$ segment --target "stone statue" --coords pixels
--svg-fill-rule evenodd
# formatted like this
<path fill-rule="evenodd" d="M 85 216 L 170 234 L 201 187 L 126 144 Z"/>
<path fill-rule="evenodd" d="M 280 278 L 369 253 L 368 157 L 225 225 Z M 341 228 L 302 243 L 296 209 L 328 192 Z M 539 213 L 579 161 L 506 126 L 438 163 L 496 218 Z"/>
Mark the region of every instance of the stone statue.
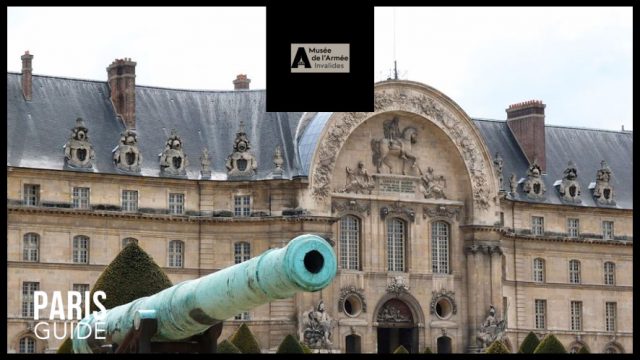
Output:
<path fill-rule="evenodd" d="M 132 129 L 126 129 L 121 135 L 120 142 L 117 147 L 113 151 L 113 160 L 115 165 L 118 170 L 126 172 L 140 172 L 140 168 L 143 158 L 139 150 L 137 142 L 137 134 Z"/>
<path fill-rule="evenodd" d="M 541 177 L 542 173 L 541 167 L 537 164 L 537 160 L 535 158 L 533 162 L 528 169 L 527 174 L 527 178 L 523 185 L 523 190 L 529 198 L 534 199 L 544 199 L 544 195 L 546 191 L 546 187 Z"/>
<path fill-rule="evenodd" d="M 562 180 L 559 185 L 558 190 L 563 200 L 574 203 L 579 203 L 582 201 L 580 199 L 581 189 L 580 185 L 577 180 L 577 169 L 573 162 L 569 160 L 567 167 L 564 171 L 564 175 Z"/>
<path fill-rule="evenodd" d="M 380 169 L 384 163 L 389 169 L 389 173 L 393 173 L 393 169 L 388 160 L 389 155 L 398 156 L 402 161 L 402 174 L 406 176 L 405 164 L 408 160 L 411 163 L 410 168 L 419 168 L 416 163 L 417 158 L 412 152 L 412 144 L 417 143 L 417 129 L 413 127 L 405 127 L 400 133 L 399 124 L 399 117 L 394 117 L 393 119 L 384 121 L 383 126 L 384 138 L 380 139 L 373 139 L 371 142 L 373 153 L 372 159 L 378 173 L 380 173 Z"/>
<path fill-rule="evenodd" d="M 510 192 L 515 195 L 517 192 L 517 185 L 518 187 L 517 179 L 515 173 L 512 173 L 510 179 Z"/>
<path fill-rule="evenodd" d="M 316 348 L 327 348 L 332 345 L 331 338 L 332 333 L 333 321 L 326 312 L 324 303 L 321 299 L 316 308 L 305 313 L 307 320 L 305 328 L 303 332 L 304 336 L 303 337 L 305 343 L 311 347 Z"/>
<path fill-rule="evenodd" d="M 165 145 L 165 148 L 159 156 L 160 160 L 161 175 L 178 176 L 186 176 L 186 167 L 189 163 L 183 149 L 181 138 L 176 133 L 174 128 Z"/>
<path fill-rule="evenodd" d="M 503 173 L 502 175 L 503 167 L 503 160 L 499 153 L 500 152 L 496 152 L 495 157 L 493 161 L 496 167 L 496 172 L 498 179 L 498 190 L 502 190 L 503 186 Z"/>
<path fill-rule="evenodd" d="M 209 158 L 209 153 L 207 148 L 204 148 L 202 154 L 200 158 L 201 166 L 201 177 L 204 178 L 209 178 L 211 177 L 211 173 L 210 166 L 211 162 Z"/>
<path fill-rule="evenodd" d="M 92 168 L 95 157 L 95 153 L 91 143 L 89 142 L 88 133 L 88 129 L 86 127 L 82 118 L 77 118 L 75 127 L 71 129 L 72 133 L 68 141 L 64 146 L 65 160 L 66 165 L 73 168 Z"/>
<path fill-rule="evenodd" d="M 277 145 L 274 151 L 274 155 L 273 160 L 274 168 L 272 172 L 272 177 L 275 178 L 282 178 L 282 175 L 284 171 L 283 168 L 284 161 L 281 150 L 281 146 Z"/>
<path fill-rule="evenodd" d="M 234 152 L 227 157 L 226 164 L 226 169 L 227 167 L 229 177 L 250 177 L 256 174 L 257 162 L 253 154 L 249 151 L 250 145 L 247 135 L 244 130 L 244 125 L 241 120 L 233 148 Z"/>
<path fill-rule="evenodd" d="M 340 192 L 355 193 L 371 194 L 371 193 L 375 186 L 375 184 L 373 180 L 364 167 L 363 161 L 359 161 L 357 167 L 355 171 L 347 166 L 346 169 L 347 176 L 346 185 Z"/>
<path fill-rule="evenodd" d="M 425 198 L 446 199 L 444 192 L 444 188 L 446 187 L 446 179 L 441 175 L 436 177 L 433 173 L 433 168 L 428 167 L 426 173 L 422 174 L 420 189 L 423 194 Z"/>
<path fill-rule="evenodd" d="M 483 322 L 477 335 L 477 339 L 480 343 L 482 348 L 485 348 L 495 341 L 503 339 L 506 329 L 506 321 L 505 319 L 498 321 L 496 318 L 496 311 L 494 306 L 490 304 L 489 312 L 484 322 Z"/>
<path fill-rule="evenodd" d="M 602 160 L 601 163 L 601 169 L 597 170 L 595 189 L 594 187 L 593 195 L 597 203 L 603 205 L 615 205 L 614 194 L 614 190 L 612 185 L 610 182 L 613 174 L 606 161 Z"/>

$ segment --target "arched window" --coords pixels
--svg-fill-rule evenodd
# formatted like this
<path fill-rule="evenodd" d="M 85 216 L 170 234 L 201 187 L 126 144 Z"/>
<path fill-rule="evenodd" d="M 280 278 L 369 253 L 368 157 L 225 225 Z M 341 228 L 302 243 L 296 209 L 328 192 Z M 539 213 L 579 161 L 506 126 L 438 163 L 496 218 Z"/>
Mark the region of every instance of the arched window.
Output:
<path fill-rule="evenodd" d="M 360 253 L 359 249 L 360 237 L 360 226 L 359 219 L 354 216 L 348 215 L 341 218 L 340 223 L 340 239 L 339 237 L 340 244 L 339 248 L 340 254 L 340 260 L 341 268 L 345 269 L 358 270 L 360 269 L 359 255 Z"/>
<path fill-rule="evenodd" d="M 581 284 L 580 261 L 576 260 L 570 260 L 569 265 L 569 279 L 570 283 L 575 284 Z"/>
<path fill-rule="evenodd" d="M 536 258 L 533 262 L 533 281 L 542 283 L 545 282 L 545 260 L 541 258 Z"/>
<path fill-rule="evenodd" d="M 238 242 L 234 244 L 234 254 L 235 264 L 238 264 L 248 260 L 251 258 L 250 251 L 250 243 L 246 242 Z"/>
<path fill-rule="evenodd" d="M 605 262 L 604 265 L 604 284 L 607 285 L 615 285 L 615 274 L 616 270 L 615 269 L 615 263 L 611 262 Z"/>
<path fill-rule="evenodd" d="M 432 223 L 432 263 L 433 273 L 445 274 L 449 273 L 449 226 L 446 222 L 440 221 Z"/>
<path fill-rule="evenodd" d="M 169 242 L 168 257 L 168 266 L 171 267 L 182 268 L 183 266 L 184 243 L 179 240 L 173 240 Z"/>
<path fill-rule="evenodd" d="M 387 222 L 387 243 L 388 271 L 405 271 L 405 253 L 406 231 L 405 222 L 398 218 L 394 218 Z"/>
<path fill-rule="evenodd" d="M 78 263 L 87 264 L 89 261 L 89 237 L 82 235 L 78 235 L 73 238 L 73 262 Z"/>
<path fill-rule="evenodd" d="M 36 342 L 34 338 L 30 336 L 23 336 L 19 341 L 19 353 L 35 353 L 36 351 Z"/>
<path fill-rule="evenodd" d="M 126 247 L 127 245 L 131 243 L 138 244 L 138 240 L 134 238 L 128 237 L 129 238 L 124 238 L 122 241 L 122 248 Z"/>
<path fill-rule="evenodd" d="M 35 233 L 26 233 L 23 238 L 23 261 L 35 262 L 39 262 L 39 235 Z"/>

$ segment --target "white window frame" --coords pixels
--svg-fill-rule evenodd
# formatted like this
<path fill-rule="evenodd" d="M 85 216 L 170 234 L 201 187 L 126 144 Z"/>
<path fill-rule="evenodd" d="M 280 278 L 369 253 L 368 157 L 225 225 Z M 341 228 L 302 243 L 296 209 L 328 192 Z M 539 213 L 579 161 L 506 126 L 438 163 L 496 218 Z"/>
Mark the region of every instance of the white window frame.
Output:
<path fill-rule="evenodd" d="M 605 331 L 610 332 L 617 332 L 617 302 L 605 302 Z"/>
<path fill-rule="evenodd" d="M 582 309 L 583 305 L 582 301 L 570 301 L 570 331 L 582 331 L 583 315 L 582 317 L 583 312 Z"/>
<path fill-rule="evenodd" d="M 544 234 L 544 217 L 540 216 L 532 216 L 531 219 L 531 231 L 532 235 L 537 236 L 543 236 Z"/>
<path fill-rule="evenodd" d="M 399 272 L 406 272 L 406 255 L 407 233 L 407 229 L 408 227 L 406 222 L 400 218 L 394 217 L 387 222 L 387 251 L 388 271 Z"/>
<path fill-rule="evenodd" d="M 22 260 L 28 262 L 39 262 L 39 255 L 40 235 L 34 232 L 30 232 L 23 235 L 23 240 L 22 244 L 23 250 L 23 255 Z"/>
<path fill-rule="evenodd" d="M 546 329 L 546 299 L 534 299 L 534 328 L 539 330 Z"/>
<path fill-rule="evenodd" d="M 603 240 L 614 240 L 615 235 L 614 230 L 614 222 L 612 221 L 605 220 L 603 221 L 602 222 L 602 226 Z"/>
<path fill-rule="evenodd" d="M 580 261 L 575 259 L 571 259 L 569 262 L 569 283 L 574 284 L 581 284 L 581 263 Z"/>
<path fill-rule="evenodd" d="M 604 284 L 614 286 L 616 283 L 616 265 L 614 262 L 610 261 L 606 261 L 603 266 L 604 272 Z"/>
<path fill-rule="evenodd" d="M 40 282 L 24 281 L 26 282 L 22 282 L 22 300 L 21 313 L 22 317 L 30 318 L 33 319 L 34 313 L 34 292 L 40 289 Z"/>
<path fill-rule="evenodd" d="M 175 268 L 184 268 L 184 263 L 185 243 L 180 240 L 171 240 L 168 245 L 168 262 L 167 260 L 168 267 Z"/>
<path fill-rule="evenodd" d="M 251 257 L 251 245 L 249 242 L 243 241 L 239 241 L 241 242 L 235 242 L 234 245 L 234 263 L 237 264 L 241 263 L 250 259 Z"/>
<path fill-rule="evenodd" d="M 90 187 L 73 187 L 72 192 L 72 207 L 75 209 L 91 209 L 90 195 L 91 191 L 90 192 Z"/>
<path fill-rule="evenodd" d="M 339 233 L 340 235 L 339 240 L 340 244 L 339 248 L 340 252 L 340 268 L 348 270 L 360 270 L 360 219 L 353 215 L 345 215 L 340 219 L 339 226 Z"/>
<path fill-rule="evenodd" d="M 127 212 L 138 212 L 138 204 L 139 194 L 138 190 L 133 190 L 123 189 L 121 195 L 121 201 L 122 211 Z"/>
<path fill-rule="evenodd" d="M 234 217 L 249 217 L 251 214 L 251 205 L 252 199 L 251 195 L 247 194 L 238 194 L 234 196 Z"/>
<path fill-rule="evenodd" d="M 567 221 L 567 233 L 568 237 L 573 238 L 578 238 L 580 233 L 579 226 L 580 228 L 579 219 L 577 218 L 568 218 Z"/>
<path fill-rule="evenodd" d="M 88 264 L 89 262 L 90 238 L 85 235 L 77 235 L 73 237 L 72 249 L 73 247 L 72 256 L 72 262 L 78 264 Z M 83 240 L 85 244 L 83 245 Z"/>
<path fill-rule="evenodd" d="M 174 215 L 183 215 L 185 210 L 185 193 L 176 192 L 174 193 L 169 193 L 168 198 L 169 210 L 169 214 Z"/>
<path fill-rule="evenodd" d="M 546 263 L 545 259 L 541 258 L 535 258 L 533 261 L 533 281 L 539 283 L 544 283 L 546 279 Z"/>
<path fill-rule="evenodd" d="M 444 221 L 435 221 L 431 223 L 432 267 L 433 274 L 450 274 L 450 263 L 449 259 L 450 249 L 450 225 Z"/>
<path fill-rule="evenodd" d="M 18 352 L 21 353 L 36 353 L 36 347 L 37 341 L 31 336 L 26 335 L 20 338 Z"/>
<path fill-rule="evenodd" d="M 28 206 L 39 206 L 40 202 L 40 184 L 23 184 L 23 205 Z"/>

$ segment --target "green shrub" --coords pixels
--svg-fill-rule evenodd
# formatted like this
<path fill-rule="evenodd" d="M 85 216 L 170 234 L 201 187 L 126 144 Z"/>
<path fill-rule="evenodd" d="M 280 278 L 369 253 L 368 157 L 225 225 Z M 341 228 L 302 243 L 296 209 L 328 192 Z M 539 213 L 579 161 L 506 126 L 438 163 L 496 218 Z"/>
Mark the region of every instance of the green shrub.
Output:
<path fill-rule="evenodd" d="M 567 353 L 563 345 L 552 333 L 544 337 L 533 353 Z"/>
<path fill-rule="evenodd" d="M 261 353 L 260 347 L 255 337 L 251 332 L 247 325 L 243 323 L 236 331 L 229 340 L 244 354 L 248 354 Z"/>
<path fill-rule="evenodd" d="M 407 354 L 409 353 L 407 349 L 404 346 L 400 345 L 399 347 L 394 350 L 393 354 Z"/>
<path fill-rule="evenodd" d="M 485 352 L 488 353 L 497 354 L 510 353 L 506 347 L 502 342 L 503 341 L 496 340 L 487 348 Z"/>
<path fill-rule="evenodd" d="M 217 345 L 217 353 L 231 354 L 236 353 L 241 353 L 241 351 L 234 345 L 230 341 L 225 339 L 224 341 Z"/>
<path fill-rule="evenodd" d="M 69 337 L 61 344 L 57 351 L 58 354 L 62 354 L 73 353 L 72 342 L 71 338 Z"/>
<path fill-rule="evenodd" d="M 426 347 L 423 353 L 427 354 L 431 354 L 433 353 L 430 347 Z"/>
<path fill-rule="evenodd" d="M 587 354 L 591 352 L 587 349 L 587 347 L 586 346 L 582 346 L 578 352 L 576 353 L 583 354 Z"/>
<path fill-rule="evenodd" d="M 287 353 L 296 353 L 300 354 L 304 353 L 304 350 L 300 344 L 300 342 L 293 337 L 293 336 L 289 334 L 283 340 L 279 346 L 276 352 L 280 354 Z"/>
<path fill-rule="evenodd" d="M 144 250 L 134 243 L 130 243 L 119 253 L 105 269 L 96 282 L 91 292 L 90 298 L 92 299 L 95 292 L 101 290 L 105 292 L 106 298 L 100 301 L 108 309 L 125 304 L 142 297 L 149 296 L 172 286 L 171 282 L 164 272 Z M 69 337 L 58 349 L 58 353 L 72 353 L 72 342 Z M 91 312 L 99 310 L 92 301 L 89 308 Z"/>
<path fill-rule="evenodd" d="M 302 342 L 300 342 L 300 344 L 305 354 L 309 354 L 313 353 L 311 349 L 305 344 Z"/>
<path fill-rule="evenodd" d="M 529 354 L 533 353 L 535 349 L 538 345 L 540 341 L 536 335 L 532 332 L 531 333 L 530 331 L 521 344 L 518 353 L 525 353 Z"/>

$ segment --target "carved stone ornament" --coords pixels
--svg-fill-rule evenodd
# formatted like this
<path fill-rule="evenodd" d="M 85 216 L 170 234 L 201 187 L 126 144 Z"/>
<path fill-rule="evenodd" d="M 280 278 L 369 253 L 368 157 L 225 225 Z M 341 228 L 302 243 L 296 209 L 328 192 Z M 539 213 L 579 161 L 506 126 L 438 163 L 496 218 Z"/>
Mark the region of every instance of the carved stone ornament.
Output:
<path fill-rule="evenodd" d="M 545 197 L 546 187 L 541 177 L 542 171 L 535 158 L 534 161 L 528 169 L 527 174 L 527 178 L 523 185 L 523 192 L 531 199 L 544 199 Z"/>
<path fill-rule="evenodd" d="M 493 162 L 495 166 L 497 178 L 498 178 L 498 189 L 499 191 L 503 189 L 503 172 L 502 174 L 503 168 L 503 160 L 499 153 L 500 152 L 496 152 Z"/>
<path fill-rule="evenodd" d="M 590 185 L 590 188 L 593 188 L 593 196 L 597 204 L 602 205 L 616 205 L 614 189 L 611 183 L 611 181 L 613 174 L 607 163 L 603 160 L 601 163 L 601 168 L 597 172 L 596 178 L 595 187 Z"/>
<path fill-rule="evenodd" d="M 375 186 L 375 182 L 364 167 L 364 161 L 359 161 L 356 169 L 354 170 L 347 166 L 346 169 L 346 184 L 344 188 L 338 191 L 345 193 L 352 193 L 371 194 L 371 193 Z"/>
<path fill-rule="evenodd" d="M 200 173 L 202 178 L 206 178 L 207 179 L 211 177 L 211 173 L 210 166 L 211 162 L 209 158 L 209 153 L 207 148 L 204 148 L 201 156 L 200 157 L 201 169 Z"/>
<path fill-rule="evenodd" d="M 282 156 L 281 150 L 281 146 L 277 145 L 274 151 L 273 164 L 274 162 L 274 168 L 272 172 L 272 177 L 275 178 L 282 178 L 283 172 L 283 168 L 284 160 Z"/>
<path fill-rule="evenodd" d="M 257 165 L 257 161 L 254 155 L 250 151 L 250 143 L 244 129 L 244 124 L 241 120 L 233 148 L 234 152 L 228 156 L 226 163 L 226 167 L 228 171 L 228 177 L 253 177 L 256 173 Z"/>
<path fill-rule="evenodd" d="M 518 182 L 515 174 L 513 173 L 512 172 L 510 179 L 510 192 L 512 195 L 516 195 L 517 194 L 517 190 Z"/>
<path fill-rule="evenodd" d="M 393 294 L 397 297 L 404 293 L 408 293 L 410 288 L 409 287 L 406 282 L 405 278 L 401 276 L 395 276 L 387 287 L 386 289 L 387 293 Z"/>
<path fill-rule="evenodd" d="M 477 244 L 471 244 L 473 245 L 466 246 L 464 249 L 466 254 L 486 253 L 487 254 L 491 255 L 492 254 L 496 254 L 500 255 L 503 254 L 503 249 L 499 245 Z"/>
<path fill-rule="evenodd" d="M 437 176 L 433 174 L 433 168 L 429 167 L 428 166 L 427 170 L 421 177 L 420 191 L 423 193 L 425 198 L 446 199 L 444 192 L 444 188 L 446 188 L 446 179 L 441 175 Z"/>
<path fill-rule="evenodd" d="M 331 318 L 326 311 L 324 303 L 322 299 L 315 308 L 303 313 L 303 324 L 304 328 L 303 333 L 303 342 L 312 348 L 330 348 L 332 344 L 332 329 L 335 325 L 335 321 L 331 319 Z"/>
<path fill-rule="evenodd" d="M 415 221 L 415 211 L 412 209 L 407 207 L 403 207 L 399 201 L 388 206 L 380 207 L 380 215 L 383 221 L 389 214 L 403 215 L 407 216 L 411 221 Z"/>
<path fill-rule="evenodd" d="M 366 312 L 367 307 L 364 295 L 364 289 L 358 289 L 354 286 L 343 287 L 340 291 L 340 296 L 338 302 L 338 311 L 343 312 L 344 310 L 344 303 L 347 298 L 352 295 L 356 296 L 360 299 L 362 312 Z"/>
<path fill-rule="evenodd" d="M 485 348 L 495 341 L 498 340 L 502 340 L 505 334 L 507 325 L 506 318 L 502 320 L 498 321 L 496 317 L 496 311 L 493 305 L 491 305 L 487 316 L 485 320 L 482 324 L 477 334 L 476 338 L 482 348 Z"/>
<path fill-rule="evenodd" d="M 373 151 L 372 156 L 373 163 L 376 167 L 377 173 L 381 173 L 381 167 L 385 164 L 388 169 L 389 173 L 393 173 L 393 168 L 389 158 L 396 157 L 402 160 L 402 168 L 401 173 L 407 176 L 407 169 L 420 173 L 416 163 L 417 159 L 412 150 L 412 145 L 417 142 L 417 128 L 409 126 L 405 128 L 401 131 L 399 125 L 399 118 L 395 117 L 383 122 L 384 139 L 372 139 L 371 146 Z"/>
<path fill-rule="evenodd" d="M 430 207 L 423 207 L 423 219 L 426 219 L 428 215 L 430 218 L 439 217 L 444 217 L 451 218 L 455 216 L 456 221 L 459 221 L 460 209 L 456 208 L 449 207 L 442 205 L 438 206 Z"/>
<path fill-rule="evenodd" d="M 573 162 L 569 160 L 567 167 L 564 171 L 564 176 L 558 187 L 558 191 L 564 201 L 572 203 L 581 203 L 580 195 L 581 193 L 581 189 L 580 185 L 577 180 L 577 169 Z"/>
<path fill-rule="evenodd" d="M 451 303 L 452 307 L 452 314 L 457 314 L 457 305 L 455 301 L 455 292 L 444 289 L 437 291 L 432 291 L 432 297 L 430 305 L 430 313 L 432 314 L 436 313 L 436 305 L 441 299 L 445 298 Z"/>
<path fill-rule="evenodd" d="M 137 135 L 134 130 L 126 129 L 121 135 L 120 142 L 113 152 L 113 160 L 117 169 L 121 171 L 133 173 L 139 173 L 141 164 L 143 159 L 142 155 L 139 150 L 137 142 Z"/>
<path fill-rule="evenodd" d="M 64 146 L 65 158 L 65 163 L 68 167 L 85 169 L 92 168 L 95 157 L 95 153 L 91 143 L 89 142 L 88 131 L 82 118 L 77 118 L 75 127 L 71 129 L 72 133 L 68 141 Z"/>
<path fill-rule="evenodd" d="M 446 107 L 438 100 L 423 93 L 419 89 L 409 88 L 404 90 L 396 89 L 386 89 L 380 86 L 374 95 L 375 113 L 355 112 L 337 113 L 332 116 L 336 119 L 330 122 L 325 136 L 319 144 L 315 159 L 316 164 L 311 180 L 311 186 L 312 194 L 316 200 L 323 200 L 330 195 L 330 186 L 334 167 L 339 152 L 349 135 L 357 126 L 371 117 L 384 112 L 392 112 L 403 111 L 420 115 L 430 120 L 450 137 L 460 152 L 470 175 L 474 207 L 480 210 L 488 210 L 490 205 L 490 199 L 498 194 L 491 194 L 491 189 L 488 180 L 491 176 L 488 172 L 489 164 L 476 144 L 479 140 L 476 131 L 471 124 L 460 120 Z"/>
<path fill-rule="evenodd" d="M 370 215 L 370 206 L 368 203 L 364 205 L 359 203 L 355 200 L 349 200 L 341 201 L 334 199 L 332 201 L 332 211 L 337 213 L 342 214 L 346 212 L 357 212 L 362 214 L 366 213 L 366 215 Z"/>
<path fill-rule="evenodd" d="M 189 163 L 183 149 L 183 144 L 181 138 L 176 134 L 175 129 L 172 129 L 171 134 L 167 140 L 163 152 L 159 155 L 160 163 L 161 175 L 176 176 L 186 176 L 186 167 Z"/>
<path fill-rule="evenodd" d="M 393 299 L 386 302 L 379 311 L 375 320 L 380 323 L 404 323 L 413 321 L 413 317 L 409 308 L 403 302 L 398 300 Z"/>

